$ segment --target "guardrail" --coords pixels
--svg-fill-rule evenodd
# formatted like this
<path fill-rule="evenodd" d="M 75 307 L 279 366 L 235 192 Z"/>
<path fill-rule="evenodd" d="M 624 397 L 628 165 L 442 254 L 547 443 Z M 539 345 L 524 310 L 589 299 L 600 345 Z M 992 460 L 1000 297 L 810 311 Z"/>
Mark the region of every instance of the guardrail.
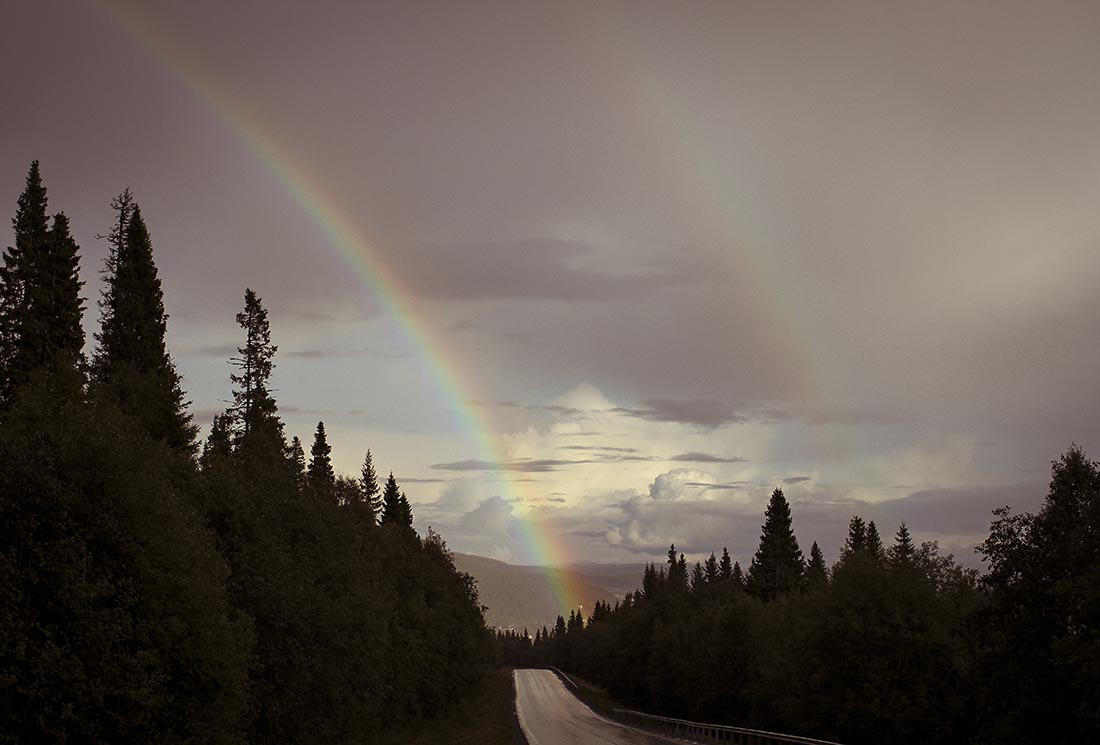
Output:
<path fill-rule="evenodd" d="M 729 743 L 733 745 L 777 745 L 793 743 L 805 745 L 839 745 L 838 743 L 816 739 L 721 725 L 706 724 L 645 714 L 629 710 L 616 708 L 611 710 L 618 721 L 649 731 L 704 743 Z"/>
<path fill-rule="evenodd" d="M 555 673 L 565 686 L 573 692 L 577 693 L 578 689 L 577 685 L 568 675 L 558 668 L 554 666 L 548 666 L 548 669 Z"/>

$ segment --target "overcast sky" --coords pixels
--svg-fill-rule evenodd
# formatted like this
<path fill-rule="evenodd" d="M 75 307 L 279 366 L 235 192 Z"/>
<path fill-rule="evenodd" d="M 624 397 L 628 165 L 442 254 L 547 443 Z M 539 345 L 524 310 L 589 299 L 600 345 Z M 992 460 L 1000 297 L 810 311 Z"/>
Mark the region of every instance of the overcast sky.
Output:
<path fill-rule="evenodd" d="M 393 2 L 142 2 L 139 12 L 119 2 L 6 2 L 0 33 L 0 204 L 13 213 L 30 159 L 40 158 L 52 208 L 68 212 L 80 243 L 92 331 L 112 195 L 129 185 L 150 227 L 165 290 L 171 349 L 203 426 L 229 397 L 227 356 L 240 341 L 233 319 L 248 285 L 263 297 L 280 350 L 274 384 L 289 433 L 307 440 L 323 418 L 339 470 L 354 472 L 366 448 L 406 486 L 421 530 L 432 524 L 455 549 L 518 562 L 535 561 L 519 523 L 534 520 L 564 545 L 563 560 L 633 561 L 662 555 L 672 540 L 693 556 L 726 546 L 745 563 L 755 548 L 767 494 L 780 485 L 793 503 L 796 535 L 835 556 L 852 511 L 877 520 L 884 535 L 906 519 L 920 539 L 936 539 L 970 563 L 995 505 L 1034 508 L 1045 492 L 1050 463 L 1073 441 L 1100 455 L 1100 4 L 1093 2 Z M 466 380 L 459 403 L 440 388 L 428 360 L 327 236 L 211 101 L 215 94 L 261 125 L 270 145 L 306 164 L 400 281 L 413 322 L 442 338 L 442 355 Z M 189 86 L 152 38 L 159 38 L 207 76 L 202 86 Z M 494 462 L 463 424 L 467 405 L 476 411 L 504 462 Z M 154 31 L 138 39 L 133 19 Z"/>

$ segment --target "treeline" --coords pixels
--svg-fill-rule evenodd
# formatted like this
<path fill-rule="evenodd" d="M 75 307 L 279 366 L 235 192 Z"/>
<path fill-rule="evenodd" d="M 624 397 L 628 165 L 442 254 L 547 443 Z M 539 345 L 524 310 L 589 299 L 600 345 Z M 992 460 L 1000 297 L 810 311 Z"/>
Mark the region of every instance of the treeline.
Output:
<path fill-rule="evenodd" d="M 365 743 L 444 707 L 473 682 L 488 657 L 489 640 L 472 578 L 456 570 L 444 542 L 431 531 L 423 539 L 413 530 L 411 508 L 392 473 L 381 486 L 369 450 L 357 478 L 335 475 L 323 423 L 317 427 L 308 459 L 297 436 L 288 443 L 270 384 L 276 350 L 261 299 L 249 289 L 237 320 L 245 338 L 232 362 L 232 406 L 218 416 L 201 448 L 176 367 L 165 344 L 166 316 L 150 236 L 140 209 L 127 190 L 116 199 L 93 355 L 85 358 L 78 251 L 63 213 L 50 216 L 37 162 L 32 165 L 13 220 L 15 239 L 0 268 L 0 742 Z"/>
<path fill-rule="evenodd" d="M 1073 743 L 1100 740 L 1100 469 L 1076 445 L 1053 464 L 1049 494 L 1037 515 L 997 509 L 988 539 L 978 548 L 989 563 L 987 575 L 963 568 L 930 541 L 916 546 L 903 523 L 886 547 L 875 524 L 854 516 L 838 562 L 827 568 L 816 542 L 805 561 L 793 531 L 790 507 L 778 488 L 768 504 L 759 547 L 746 573 L 726 553 L 692 566 L 671 546 L 666 567 L 647 566 L 641 588 L 613 606 L 599 602 L 587 620 L 576 611 L 534 634 L 498 633 L 497 654 L 500 664 L 555 665 L 601 684 L 625 704 L 655 714 L 783 732 L 859 745 L 877 743 Z"/>

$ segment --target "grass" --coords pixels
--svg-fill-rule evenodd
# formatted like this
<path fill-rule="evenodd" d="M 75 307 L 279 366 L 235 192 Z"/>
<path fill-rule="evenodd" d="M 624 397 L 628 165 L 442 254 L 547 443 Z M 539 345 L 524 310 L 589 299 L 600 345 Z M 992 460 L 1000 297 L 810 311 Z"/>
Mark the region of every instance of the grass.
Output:
<path fill-rule="evenodd" d="M 478 685 L 473 688 L 465 698 L 445 714 L 420 723 L 390 741 L 394 745 L 431 745 L 467 743 L 471 745 L 514 745 L 512 668 L 502 668 L 487 672 Z"/>

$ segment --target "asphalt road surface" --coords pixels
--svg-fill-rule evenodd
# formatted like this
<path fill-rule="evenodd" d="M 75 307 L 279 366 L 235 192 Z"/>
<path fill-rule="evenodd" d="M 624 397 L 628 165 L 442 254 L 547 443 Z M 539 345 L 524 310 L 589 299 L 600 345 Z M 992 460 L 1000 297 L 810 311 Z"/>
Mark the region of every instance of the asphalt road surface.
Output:
<path fill-rule="evenodd" d="M 554 672 L 540 669 L 516 669 L 514 673 L 516 693 L 516 707 L 521 727 L 531 745 L 664 745 L 684 742 L 646 733 L 600 718 L 567 690 Z"/>

